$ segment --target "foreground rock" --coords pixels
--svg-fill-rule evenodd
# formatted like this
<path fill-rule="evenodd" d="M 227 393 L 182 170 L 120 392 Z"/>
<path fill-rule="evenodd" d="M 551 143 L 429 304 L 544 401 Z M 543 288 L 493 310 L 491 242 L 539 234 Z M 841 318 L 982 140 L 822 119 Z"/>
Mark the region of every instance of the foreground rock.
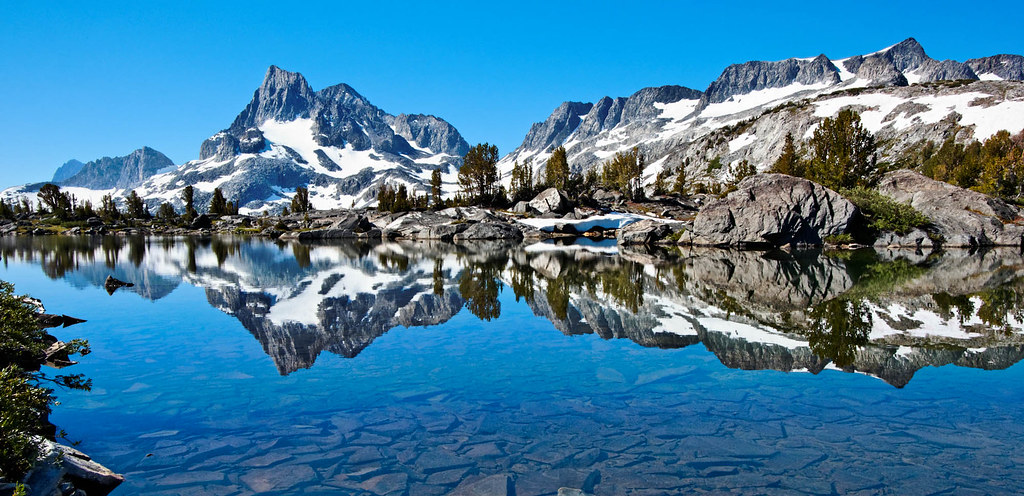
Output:
<path fill-rule="evenodd" d="M 679 243 L 714 246 L 749 246 L 822 245 L 825 237 L 843 233 L 856 213 L 856 207 L 836 192 L 808 180 L 779 174 L 759 174 L 743 180 L 738 186 L 738 190 L 719 200 L 712 202 L 699 212 L 694 222 L 693 229 L 683 234 Z"/>
<path fill-rule="evenodd" d="M 106 496 L 124 481 L 124 477 L 95 462 L 87 455 L 73 448 L 44 440 L 42 447 L 42 457 L 33 469 L 23 479 L 30 495 L 73 495 Z"/>
<path fill-rule="evenodd" d="M 929 230 L 940 236 L 940 243 L 946 247 L 969 247 L 1003 245 L 1010 246 L 1020 246 L 1024 237 L 1024 228 L 1019 209 L 1003 201 L 978 192 L 968 190 L 928 178 L 916 172 L 905 170 L 889 172 L 880 182 L 877 188 L 880 193 L 896 201 L 909 204 L 930 219 L 932 224 Z"/>
<path fill-rule="evenodd" d="M 645 245 L 656 244 L 666 242 L 666 238 L 675 231 L 672 225 L 659 221 L 650 219 L 646 219 L 637 222 L 631 223 L 619 229 L 616 234 L 617 243 L 621 245 Z"/>

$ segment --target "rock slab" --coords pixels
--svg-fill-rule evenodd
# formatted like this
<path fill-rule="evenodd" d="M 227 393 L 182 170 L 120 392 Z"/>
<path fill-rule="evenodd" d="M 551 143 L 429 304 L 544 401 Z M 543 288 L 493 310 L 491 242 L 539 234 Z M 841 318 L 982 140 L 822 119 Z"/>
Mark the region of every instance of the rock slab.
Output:
<path fill-rule="evenodd" d="M 1024 235 L 1024 222 L 1017 207 L 987 195 L 934 180 L 910 170 L 898 170 L 886 174 L 879 183 L 877 188 L 880 193 L 896 201 L 909 204 L 929 218 L 932 224 L 929 230 L 941 236 L 941 244 L 945 247 L 969 247 L 1003 245 L 1008 246 L 1020 246 Z"/>
<path fill-rule="evenodd" d="M 857 211 L 854 205 L 834 191 L 809 180 L 778 174 L 759 174 L 744 179 L 738 186 L 738 190 L 708 205 L 697 214 L 692 230 L 680 237 L 680 243 L 713 246 L 749 246 L 821 245 L 825 237 L 843 233 Z"/>

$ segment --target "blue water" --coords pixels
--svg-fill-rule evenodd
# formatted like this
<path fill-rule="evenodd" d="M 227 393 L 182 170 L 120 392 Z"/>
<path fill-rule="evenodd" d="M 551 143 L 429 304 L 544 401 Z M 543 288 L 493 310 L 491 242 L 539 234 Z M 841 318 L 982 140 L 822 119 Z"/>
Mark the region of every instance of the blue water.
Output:
<path fill-rule="evenodd" d="M 1024 410 L 1024 368 L 1018 363 L 1000 371 L 951 366 L 921 368 L 902 389 L 866 374 L 827 370 L 817 373 L 729 369 L 701 343 L 674 349 L 647 348 L 627 339 L 603 339 L 594 334 L 566 335 L 501 284 L 499 317 L 484 321 L 465 309 L 439 325 L 396 327 L 377 337 L 352 359 L 322 351 L 311 366 L 282 375 L 280 367 L 240 320 L 213 305 L 203 284 L 160 282 L 146 290 L 166 295 L 153 301 L 125 288 L 109 296 L 101 287 L 70 280 L 90 261 L 51 279 L 40 268 L 41 261 L 12 258 L 0 272 L 20 292 L 43 299 L 48 311 L 87 319 L 87 323 L 52 331 L 59 339 L 88 338 L 93 351 L 70 370 L 93 378 L 92 392 L 61 392 L 52 420 L 82 444 L 78 447 L 128 479 L 114 494 L 444 494 L 490 475 L 508 475 L 518 496 L 554 494 L 562 487 L 585 488 L 596 494 L 1012 494 L 1024 486 Z M 287 264 L 293 252 L 282 250 Z"/>

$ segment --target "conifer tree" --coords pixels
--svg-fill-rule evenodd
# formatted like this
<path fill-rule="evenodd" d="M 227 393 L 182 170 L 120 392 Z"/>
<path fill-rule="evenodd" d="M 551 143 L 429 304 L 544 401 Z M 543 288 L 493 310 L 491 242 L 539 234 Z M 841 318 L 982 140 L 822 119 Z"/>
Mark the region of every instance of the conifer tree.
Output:
<path fill-rule="evenodd" d="M 782 154 L 773 164 L 770 169 L 771 172 L 801 177 L 805 175 L 804 167 L 796 149 L 793 137 L 791 133 L 786 133 Z"/>
<path fill-rule="evenodd" d="M 215 188 L 209 205 L 209 212 L 211 215 L 218 216 L 226 214 L 226 200 L 221 191 L 220 188 Z"/>
<path fill-rule="evenodd" d="M 440 169 L 435 169 L 431 175 L 431 202 L 435 207 L 439 207 L 443 205 L 442 194 L 442 175 Z"/>
<path fill-rule="evenodd" d="M 459 171 L 459 182 L 465 192 L 474 200 L 479 203 L 490 203 L 498 177 L 496 165 L 498 158 L 498 150 L 496 146 L 484 143 L 477 145 L 470 149 L 464 157 L 462 166 Z"/>
<path fill-rule="evenodd" d="M 130 219 L 146 219 L 150 217 L 149 211 L 140 196 L 133 190 L 125 197 L 126 209 L 126 216 Z"/>
<path fill-rule="evenodd" d="M 198 214 L 194 206 L 194 189 L 192 185 L 186 185 L 182 191 L 182 199 L 185 205 L 183 216 L 189 221 L 197 216 Z"/>
<path fill-rule="evenodd" d="M 514 164 L 511 179 L 511 191 L 512 201 L 521 201 L 530 199 L 533 194 L 533 177 L 532 160 L 528 157 L 521 165 L 517 160 Z"/>
<path fill-rule="evenodd" d="M 291 202 L 291 211 L 297 213 L 303 213 L 311 211 L 311 204 L 309 198 L 308 188 L 300 186 L 296 188 L 296 190 Z"/>
<path fill-rule="evenodd" d="M 545 169 L 545 181 L 547 186 L 563 190 L 567 188 L 570 177 L 570 174 L 566 151 L 564 147 L 560 146 L 553 151 L 546 164 Z"/>

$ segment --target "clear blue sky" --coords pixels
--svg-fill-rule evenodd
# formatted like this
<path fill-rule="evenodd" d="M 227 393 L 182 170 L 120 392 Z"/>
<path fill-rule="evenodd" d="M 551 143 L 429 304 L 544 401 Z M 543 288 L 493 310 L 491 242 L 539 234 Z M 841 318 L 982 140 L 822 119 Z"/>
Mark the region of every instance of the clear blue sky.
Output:
<path fill-rule="evenodd" d="M 835 58 L 874 51 L 913 36 L 933 58 L 962 60 L 1001 53 L 1024 53 L 1024 1 L 842 2 L 679 2 L 635 0 L 627 2 L 449 2 L 309 2 L 287 7 L 284 2 L 106 2 L 33 2 L 7 1 L 0 16 L 0 140 L 0 187 L 49 178 L 58 165 L 73 157 L 83 161 L 125 154 L 144 145 L 159 149 L 177 163 L 197 158 L 201 141 L 229 124 L 248 102 L 270 64 L 304 74 L 315 90 L 344 81 L 389 113 L 432 113 L 453 123 L 471 144 L 486 141 L 497 145 L 502 155 L 517 147 L 532 122 L 543 120 L 562 100 L 594 101 L 603 96 L 625 96 L 645 86 L 677 84 L 703 90 L 729 63 L 826 55 Z"/>

